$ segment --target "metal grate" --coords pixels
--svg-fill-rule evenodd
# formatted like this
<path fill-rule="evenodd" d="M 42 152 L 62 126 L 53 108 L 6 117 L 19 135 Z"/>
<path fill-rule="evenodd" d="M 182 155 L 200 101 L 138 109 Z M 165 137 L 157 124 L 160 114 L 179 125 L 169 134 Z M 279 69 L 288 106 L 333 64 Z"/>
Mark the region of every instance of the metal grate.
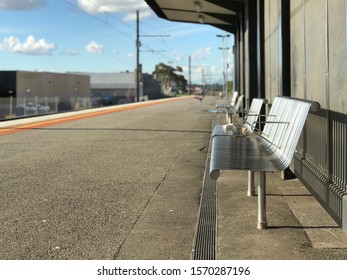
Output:
<path fill-rule="evenodd" d="M 206 164 L 203 189 L 200 208 L 198 223 L 192 255 L 192 260 L 216 260 L 216 194 L 216 181 L 211 179 L 209 173 L 210 160 L 208 157 Z"/>

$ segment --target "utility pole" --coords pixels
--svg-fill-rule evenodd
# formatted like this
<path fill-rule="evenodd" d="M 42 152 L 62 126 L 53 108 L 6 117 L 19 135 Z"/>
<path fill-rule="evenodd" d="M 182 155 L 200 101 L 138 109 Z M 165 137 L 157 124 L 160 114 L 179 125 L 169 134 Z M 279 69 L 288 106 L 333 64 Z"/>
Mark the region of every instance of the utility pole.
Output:
<path fill-rule="evenodd" d="M 202 66 L 201 71 L 201 84 L 203 90 L 204 88 L 204 69 Z"/>
<path fill-rule="evenodd" d="M 223 51 L 223 73 L 224 83 L 223 90 L 223 94 L 225 94 L 227 99 L 227 102 L 229 102 L 228 82 L 228 70 L 229 66 L 228 59 L 228 45 L 227 38 L 231 36 L 225 32 L 225 35 L 217 35 L 217 37 L 223 38 L 224 43 L 224 47 L 218 49 L 224 50 Z"/>
<path fill-rule="evenodd" d="M 189 73 L 188 88 L 188 94 L 191 95 L 191 56 L 189 56 Z"/>
<path fill-rule="evenodd" d="M 137 9 L 136 13 L 137 21 L 137 25 L 136 32 L 137 30 L 136 37 L 136 50 L 137 56 L 136 54 L 137 59 L 136 64 L 136 90 L 137 102 L 140 102 L 140 78 L 141 74 L 140 59 L 140 48 L 141 44 L 139 39 L 140 35 L 139 24 L 139 12 Z"/>
<path fill-rule="evenodd" d="M 169 35 L 140 35 L 140 25 L 139 14 L 139 10 L 137 10 L 136 13 L 136 90 L 137 102 L 140 102 L 140 84 L 142 77 L 142 66 L 140 63 L 140 50 L 141 44 L 140 37 L 169 37 Z M 159 51 L 151 50 L 148 52 L 157 53 L 161 52 L 163 51 Z"/>

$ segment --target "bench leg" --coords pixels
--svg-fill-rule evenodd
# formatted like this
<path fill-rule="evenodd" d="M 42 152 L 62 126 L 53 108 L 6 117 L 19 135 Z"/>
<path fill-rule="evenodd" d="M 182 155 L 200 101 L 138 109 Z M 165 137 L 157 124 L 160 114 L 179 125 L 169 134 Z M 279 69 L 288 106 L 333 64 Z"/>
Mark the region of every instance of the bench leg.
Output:
<path fill-rule="evenodd" d="M 226 120 L 227 124 L 232 124 L 232 115 L 233 114 L 229 113 L 229 110 L 226 115 Z"/>
<path fill-rule="evenodd" d="M 254 171 L 248 171 L 248 189 L 247 196 L 255 196 L 255 188 L 254 175 Z"/>
<path fill-rule="evenodd" d="M 259 177 L 258 196 L 258 221 L 257 228 L 259 229 L 263 229 L 267 228 L 266 211 L 266 172 L 261 171 L 260 173 L 259 171 Z"/>

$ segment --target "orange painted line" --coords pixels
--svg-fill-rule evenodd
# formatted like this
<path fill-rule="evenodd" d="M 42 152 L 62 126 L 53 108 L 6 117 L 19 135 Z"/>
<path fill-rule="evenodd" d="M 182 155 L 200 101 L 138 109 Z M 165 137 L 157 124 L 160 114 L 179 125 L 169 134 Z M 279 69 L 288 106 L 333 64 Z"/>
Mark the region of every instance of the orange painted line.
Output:
<path fill-rule="evenodd" d="M 37 128 L 40 128 L 55 125 L 77 120 L 105 115 L 108 114 L 116 113 L 135 109 L 152 106 L 165 103 L 179 101 L 184 100 L 189 98 L 193 98 L 193 96 L 186 96 L 188 97 L 183 97 L 166 99 L 162 99 L 154 101 L 147 103 L 131 103 L 131 105 L 124 107 L 118 107 L 108 110 L 93 112 L 86 113 L 82 113 L 78 115 L 68 117 L 64 117 L 51 120 L 42 121 L 29 123 L 29 124 L 13 126 L 13 127 L 0 128 L 0 136 Z"/>

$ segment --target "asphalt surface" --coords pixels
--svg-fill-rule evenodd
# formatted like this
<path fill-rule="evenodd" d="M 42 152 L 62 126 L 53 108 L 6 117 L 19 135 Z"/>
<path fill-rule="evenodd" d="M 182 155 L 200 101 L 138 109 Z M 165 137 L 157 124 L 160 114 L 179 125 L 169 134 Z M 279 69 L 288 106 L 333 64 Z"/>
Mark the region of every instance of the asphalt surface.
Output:
<path fill-rule="evenodd" d="M 86 259 L 101 260 L 116 259 L 190 260 L 199 213 L 199 208 L 212 123 L 224 123 L 224 115 L 207 112 L 222 100 L 207 96 L 202 102 L 196 99 L 189 99 L 80 119 L 48 126 L 20 129 L 15 133 L 0 136 L 0 260 Z M 289 260 L 322 259 L 347 260 L 347 237 L 298 180 L 283 181 L 278 173 L 269 173 L 267 179 L 267 202 L 268 230 L 257 230 L 257 196 L 247 198 L 247 173 L 240 171 L 222 171 L 217 184 L 217 260 L 237 259 L 256 260 Z"/>
<path fill-rule="evenodd" d="M 104 259 L 190 259 L 195 230 L 212 119 L 213 115 L 206 112 L 207 108 L 211 106 L 213 99 L 205 99 L 202 103 L 196 99 L 191 98 L 185 100 L 166 103 L 62 123 L 57 125 L 21 130 L 15 133 L 0 136 L 0 177 L 0 259 L 39 259 Z"/>

